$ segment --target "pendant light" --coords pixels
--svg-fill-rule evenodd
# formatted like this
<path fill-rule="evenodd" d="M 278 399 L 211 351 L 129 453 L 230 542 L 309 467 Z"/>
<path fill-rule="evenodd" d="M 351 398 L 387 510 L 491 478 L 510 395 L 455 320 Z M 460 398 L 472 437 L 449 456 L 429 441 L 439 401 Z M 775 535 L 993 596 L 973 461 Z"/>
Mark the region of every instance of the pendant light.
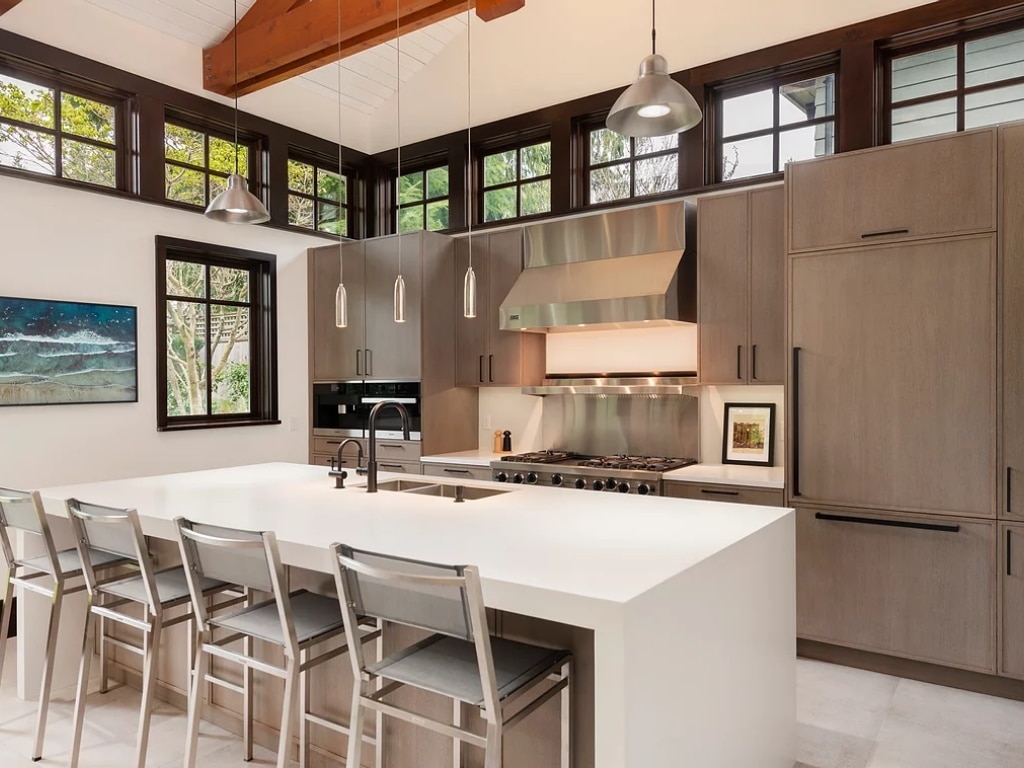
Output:
<path fill-rule="evenodd" d="M 335 323 L 337 328 L 347 328 L 348 321 L 347 292 L 343 280 L 343 273 L 344 261 L 342 252 L 343 234 L 339 225 L 339 284 L 336 291 L 335 302 Z M 342 68 L 340 63 L 342 51 L 341 36 L 341 17 L 342 9 L 340 0 L 338 4 L 338 72 L 338 148 L 339 170 L 339 195 L 341 190 L 340 180 L 342 176 L 342 104 L 341 100 L 342 90 Z"/>
<path fill-rule="evenodd" d="M 652 0 L 652 54 L 641 61 L 638 80 L 619 96 L 607 118 L 606 125 L 610 129 L 625 136 L 636 137 L 664 136 L 685 131 L 697 125 L 702 119 L 701 109 L 690 93 L 669 75 L 667 60 L 656 52 L 655 0 Z"/>
<path fill-rule="evenodd" d="M 472 224 L 474 216 L 471 193 L 466 197 L 470 204 L 466 206 L 468 225 L 467 243 L 469 255 L 468 267 L 464 278 L 463 295 L 464 305 L 463 310 L 465 318 L 471 319 L 477 317 L 477 280 L 473 267 Z M 471 69 L 471 37 L 472 15 L 471 9 L 467 9 L 467 146 L 468 156 L 472 158 L 472 92 Z"/>
<path fill-rule="evenodd" d="M 270 220 L 270 215 L 262 201 L 249 192 L 247 181 L 239 172 L 238 147 L 238 85 L 237 0 L 234 1 L 234 27 L 232 32 L 234 55 L 234 136 L 235 171 L 228 178 L 227 189 L 220 193 L 209 205 L 205 212 L 207 218 L 217 221 L 236 224 L 260 224 Z"/>
<path fill-rule="evenodd" d="M 400 2 L 396 2 L 396 86 L 397 140 L 398 148 L 396 190 L 396 227 L 398 231 L 398 272 L 394 287 L 394 323 L 406 323 L 406 293 L 405 284 L 402 274 L 402 245 L 400 193 L 401 177 L 401 82 L 400 68 L 401 64 L 400 51 Z"/>

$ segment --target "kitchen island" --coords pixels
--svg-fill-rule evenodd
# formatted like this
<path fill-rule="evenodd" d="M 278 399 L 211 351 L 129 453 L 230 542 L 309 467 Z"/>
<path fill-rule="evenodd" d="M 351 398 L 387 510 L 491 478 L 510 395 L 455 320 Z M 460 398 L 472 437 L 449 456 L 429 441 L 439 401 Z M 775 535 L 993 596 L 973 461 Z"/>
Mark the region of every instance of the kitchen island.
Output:
<path fill-rule="evenodd" d="M 494 616 L 506 614 L 575 629 L 590 647 L 580 651 L 584 676 L 575 691 L 576 768 L 791 768 L 795 757 L 795 546 L 793 510 L 660 498 L 647 498 L 468 482 L 463 485 L 503 491 L 499 494 L 456 504 L 449 498 L 384 491 L 368 495 L 359 478 L 340 491 L 321 466 L 266 464 L 42 489 L 47 511 L 55 517 L 67 516 L 62 500 L 71 496 L 99 504 L 136 507 L 147 535 L 157 540 L 174 540 L 173 518 L 180 515 L 211 524 L 277 532 L 283 563 L 329 589 L 329 544 L 340 540 L 355 547 L 429 561 L 476 564 L 481 572 L 485 601 Z M 257 708 L 257 717 L 269 726 L 274 720 L 273 703 Z M 347 701 L 346 681 L 337 680 L 332 697 Z M 27 610 L 27 637 L 37 637 L 33 613 Z M 40 651 L 39 644 L 24 644 L 25 660 Z M 424 762 L 422 751 L 417 765 L 443 765 L 442 756 Z M 165 647 L 163 660 L 183 655 Z M 510 758 L 508 768 L 533 765 Z"/>

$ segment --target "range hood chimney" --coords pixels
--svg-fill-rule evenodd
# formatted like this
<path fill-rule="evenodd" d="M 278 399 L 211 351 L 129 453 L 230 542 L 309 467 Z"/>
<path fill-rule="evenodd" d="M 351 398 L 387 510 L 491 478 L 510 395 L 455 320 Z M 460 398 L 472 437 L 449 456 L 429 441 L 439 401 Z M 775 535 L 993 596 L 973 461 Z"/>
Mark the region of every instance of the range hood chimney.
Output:
<path fill-rule="evenodd" d="M 500 329 L 547 333 L 548 332 L 696 323 L 696 297 L 695 206 L 685 202 L 673 202 L 540 224 L 525 228 L 525 268 L 500 306 Z"/>

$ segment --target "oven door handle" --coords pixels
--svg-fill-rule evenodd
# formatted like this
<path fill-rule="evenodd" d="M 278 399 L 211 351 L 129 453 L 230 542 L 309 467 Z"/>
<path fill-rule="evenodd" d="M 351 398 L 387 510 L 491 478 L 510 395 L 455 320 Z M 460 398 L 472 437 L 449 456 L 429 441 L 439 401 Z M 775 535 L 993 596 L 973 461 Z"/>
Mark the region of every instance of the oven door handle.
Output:
<path fill-rule="evenodd" d="M 411 404 L 415 405 L 419 402 L 418 398 L 386 397 L 360 397 L 360 404 L 377 404 L 383 402 L 396 402 L 402 404 Z"/>

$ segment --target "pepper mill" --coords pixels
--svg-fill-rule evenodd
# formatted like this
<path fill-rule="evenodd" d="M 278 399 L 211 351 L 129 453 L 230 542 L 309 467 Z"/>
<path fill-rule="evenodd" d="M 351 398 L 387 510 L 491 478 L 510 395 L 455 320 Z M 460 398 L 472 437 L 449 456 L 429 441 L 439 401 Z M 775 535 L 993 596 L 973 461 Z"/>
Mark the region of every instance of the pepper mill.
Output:
<path fill-rule="evenodd" d="M 493 449 L 494 453 L 502 453 L 502 430 L 495 430 L 494 435 L 494 444 Z"/>
<path fill-rule="evenodd" d="M 511 432 L 507 430 L 503 432 L 503 436 L 502 449 L 505 452 L 512 452 Z"/>

